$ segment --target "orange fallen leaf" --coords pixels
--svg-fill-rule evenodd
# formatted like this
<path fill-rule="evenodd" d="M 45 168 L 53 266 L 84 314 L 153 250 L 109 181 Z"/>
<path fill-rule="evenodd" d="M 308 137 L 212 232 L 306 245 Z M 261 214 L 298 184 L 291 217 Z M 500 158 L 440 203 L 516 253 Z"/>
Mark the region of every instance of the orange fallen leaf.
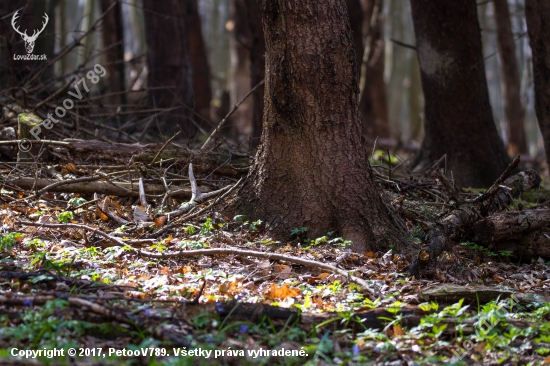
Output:
<path fill-rule="evenodd" d="M 165 216 L 161 216 L 156 218 L 155 218 L 154 222 L 156 227 L 162 227 L 165 223 L 167 219 L 167 217 Z"/>
<path fill-rule="evenodd" d="M 271 300 L 278 299 L 285 299 L 288 297 L 292 297 L 296 296 L 301 293 L 299 289 L 294 289 L 288 288 L 288 284 L 286 284 L 286 283 L 279 287 L 279 286 L 275 283 L 271 285 L 266 294 L 266 298 Z"/>
<path fill-rule="evenodd" d="M 394 325 L 393 328 L 393 335 L 394 337 L 403 336 L 405 333 L 402 328 L 398 325 Z"/>
<path fill-rule="evenodd" d="M 101 219 L 101 220 L 106 221 L 109 219 L 107 215 L 106 215 L 100 210 L 96 206 L 96 212 Z"/>

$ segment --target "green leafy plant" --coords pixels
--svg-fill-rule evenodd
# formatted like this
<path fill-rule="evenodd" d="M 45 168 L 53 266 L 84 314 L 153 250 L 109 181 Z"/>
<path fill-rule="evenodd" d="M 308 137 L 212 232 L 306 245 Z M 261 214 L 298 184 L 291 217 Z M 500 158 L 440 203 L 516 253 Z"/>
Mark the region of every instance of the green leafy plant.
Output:
<path fill-rule="evenodd" d="M 307 234 L 308 230 L 308 227 L 303 227 L 301 228 L 296 228 L 292 230 L 290 234 L 294 237 L 295 235 L 296 237 Z"/>
<path fill-rule="evenodd" d="M 34 251 L 38 249 L 43 249 L 47 246 L 46 245 L 41 239 L 37 238 L 30 240 L 25 243 L 28 246 Z"/>
<path fill-rule="evenodd" d="M 512 251 L 508 250 L 501 250 L 497 252 L 494 252 L 485 247 L 469 241 L 465 241 L 467 242 L 463 242 L 460 244 L 467 247 L 471 250 L 476 251 L 484 255 L 491 257 L 497 256 L 499 255 L 505 257 L 510 257 L 513 253 Z"/>
<path fill-rule="evenodd" d="M 166 246 L 162 240 L 157 243 L 150 246 L 150 249 L 155 250 L 156 250 L 160 253 L 164 252 L 166 250 Z"/>
<path fill-rule="evenodd" d="M 20 233 L 14 232 L 10 232 L 5 234 L 0 235 L 0 251 L 9 252 L 11 252 L 12 247 L 18 242 L 22 241 L 22 237 Z"/>
<path fill-rule="evenodd" d="M 204 235 L 208 234 L 213 230 L 215 229 L 214 225 L 212 224 L 212 220 L 211 218 L 207 218 L 205 222 L 201 226 L 200 235 L 204 236 Z"/>
<path fill-rule="evenodd" d="M 81 197 L 75 197 L 68 200 L 67 207 L 77 207 L 82 205 L 87 202 L 88 202 L 87 200 Z"/>
<path fill-rule="evenodd" d="M 258 231 L 262 223 L 263 223 L 262 220 L 259 220 L 252 222 L 249 227 L 250 231 Z"/>
<path fill-rule="evenodd" d="M 193 235 L 196 231 L 195 227 L 191 225 L 189 225 L 185 227 L 184 231 L 189 235 Z"/>
<path fill-rule="evenodd" d="M 73 212 L 69 211 L 65 211 L 58 214 L 58 222 L 63 223 L 68 223 L 70 219 L 71 220 L 74 219 L 74 215 Z"/>

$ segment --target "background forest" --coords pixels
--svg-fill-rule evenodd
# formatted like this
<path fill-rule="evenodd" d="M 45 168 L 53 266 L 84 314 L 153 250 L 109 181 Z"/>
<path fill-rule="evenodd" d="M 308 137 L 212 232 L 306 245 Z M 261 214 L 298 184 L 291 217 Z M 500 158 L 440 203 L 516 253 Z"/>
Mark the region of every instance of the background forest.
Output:
<path fill-rule="evenodd" d="M 550 365 L 550 210 L 549 206 L 550 106 L 550 1 L 544 0 L 2 0 L 0 8 L 0 364 L 257 365 L 408 365 L 427 364 Z"/>
<path fill-rule="evenodd" d="M 145 21 L 141 1 L 127 1 L 119 3 L 101 22 L 102 14 L 114 3 L 107 1 L 36 1 L 25 8 L 26 1 L 5 1 L 2 9 L 6 30 L 13 37 L 8 20 L 15 10 L 24 8 L 21 28 L 40 27 L 43 11 L 51 17 L 45 31 L 39 36 L 47 42 L 37 42 L 36 53 L 57 54 L 74 40 L 78 40 L 94 25 L 93 30 L 81 41 L 82 45 L 63 55 L 48 72 L 67 78 L 79 70 L 100 63 L 109 65 L 109 83 L 104 83 L 102 92 L 133 91 L 127 95 L 115 95 L 108 104 L 112 112 L 105 111 L 97 120 L 114 127 L 121 127 L 128 119 L 114 113 L 124 100 L 135 108 L 144 103 L 148 74 L 146 32 L 154 30 Z M 370 53 L 368 71 L 363 64 L 362 74 L 370 73 L 369 85 L 360 85 L 367 95 L 361 101 L 361 115 L 364 125 L 363 134 L 371 138 L 391 139 L 389 145 L 403 144 L 407 150 L 417 151 L 423 138 L 424 107 L 419 65 L 414 48 L 415 38 L 409 1 L 371 1 L 349 0 L 352 26 L 358 55 L 364 54 L 365 46 Z M 263 78 L 262 71 L 251 65 L 251 60 L 262 59 L 263 34 L 260 20 L 259 6 L 244 1 L 216 0 L 202 0 L 181 2 L 166 0 L 160 9 L 173 9 L 181 7 L 186 16 L 187 55 L 177 53 L 174 39 L 160 41 L 158 47 L 166 50 L 152 54 L 162 60 L 168 51 L 174 57 L 187 57 L 192 69 L 194 101 L 188 105 L 203 118 L 204 132 L 209 132 L 244 95 Z M 510 153 L 518 153 L 540 158 L 544 156 L 543 145 L 534 110 L 534 94 L 531 55 L 522 0 L 512 1 L 481 1 L 477 8 L 483 44 L 483 52 L 491 105 L 496 126 Z M 247 98 L 225 125 L 224 131 L 245 147 L 257 146 L 258 133 L 253 134 L 253 98 Z M 128 124 L 122 131 L 142 130 L 147 124 L 146 115 L 140 114 L 141 120 Z M 2 62 L 4 83 L 8 83 L 10 62 L 4 58 Z M 23 74 L 38 63 L 15 64 Z M 150 139 L 159 134 L 158 129 L 151 128 L 141 139 Z M 118 139 L 134 141 L 123 133 Z M 22 46 L 22 41 L 14 38 L 17 49 Z M 108 131 L 98 131 L 103 135 L 109 136 Z M 153 8 L 160 5 L 145 3 Z M 526 132 L 510 133 L 522 129 Z M 78 136 L 87 136 L 83 131 Z"/>

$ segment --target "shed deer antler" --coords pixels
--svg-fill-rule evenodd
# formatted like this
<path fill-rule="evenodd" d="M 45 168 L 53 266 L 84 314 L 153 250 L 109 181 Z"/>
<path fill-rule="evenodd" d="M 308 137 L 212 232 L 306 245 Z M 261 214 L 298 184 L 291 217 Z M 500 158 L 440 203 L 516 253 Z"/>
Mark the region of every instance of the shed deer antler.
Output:
<path fill-rule="evenodd" d="M 31 53 L 34 48 L 35 42 L 38 36 L 45 28 L 48 22 L 49 18 L 47 14 L 44 14 L 45 21 L 42 23 L 44 27 L 38 31 L 34 29 L 32 36 L 28 36 L 26 32 L 27 30 L 23 32 L 20 31 L 18 26 L 16 26 L 16 21 L 18 17 L 18 11 L 16 11 L 12 18 L 11 24 L 13 28 L 17 33 L 21 35 L 23 40 L 24 40 L 27 53 Z"/>

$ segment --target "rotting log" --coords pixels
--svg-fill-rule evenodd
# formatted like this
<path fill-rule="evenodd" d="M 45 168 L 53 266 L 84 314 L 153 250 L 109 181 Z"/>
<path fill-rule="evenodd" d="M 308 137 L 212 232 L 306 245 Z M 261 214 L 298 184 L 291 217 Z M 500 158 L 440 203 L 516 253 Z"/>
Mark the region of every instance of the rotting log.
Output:
<path fill-rule="evenodd" d="M 535 303 L 545 303 L 544 298 L 534 293 L 523 293 L 482 285 L 458 285 L 450 283 L 446 283 L 429 287 L 424 289 L 419 292 L 419 299 L 423 301 L 434 301 L 440 303 L 455 303 L 462 299 L 468 302 L 479 303 L 483 304 L 495 300 L 508 298 L 513 295 L 514 301 L 524 305 Z"/>
<path fill-rule="evenodd" d="M 541 181 L 539 174 L 535 171 L 529 170 L 517 174 L 506 179 L 502 184 L 498 184 L 499 190 L 490 195 L 492 196 L 484 201 L 478 199 L 461 204 L 433 226 L 428 234 L 428 244 L 423 247 L 413 261 L 408 271 L 410 274 L 414 274 L 437 258 L 441 253 L 449 248 L 451 244 L 462 241 L 466 236 L 467 231 L 477 222 L 481 220 L 488 214 L 495 212 L 512 203 L 514 198 L 519 196 L 523 192 L 538 187 Z"/>
<path fill-rule="evenodd" d="M 467 235 L 467 239 L 488 247 L 493 250 L 508 250 L 512 251 L 513 256 L 528 261 L 539 257 L 550 258 L 550 209 L 533 209 L 529 210 L 513 211 L 493 215 L 477 222 L 472 227 L 471 234 Z"/>

